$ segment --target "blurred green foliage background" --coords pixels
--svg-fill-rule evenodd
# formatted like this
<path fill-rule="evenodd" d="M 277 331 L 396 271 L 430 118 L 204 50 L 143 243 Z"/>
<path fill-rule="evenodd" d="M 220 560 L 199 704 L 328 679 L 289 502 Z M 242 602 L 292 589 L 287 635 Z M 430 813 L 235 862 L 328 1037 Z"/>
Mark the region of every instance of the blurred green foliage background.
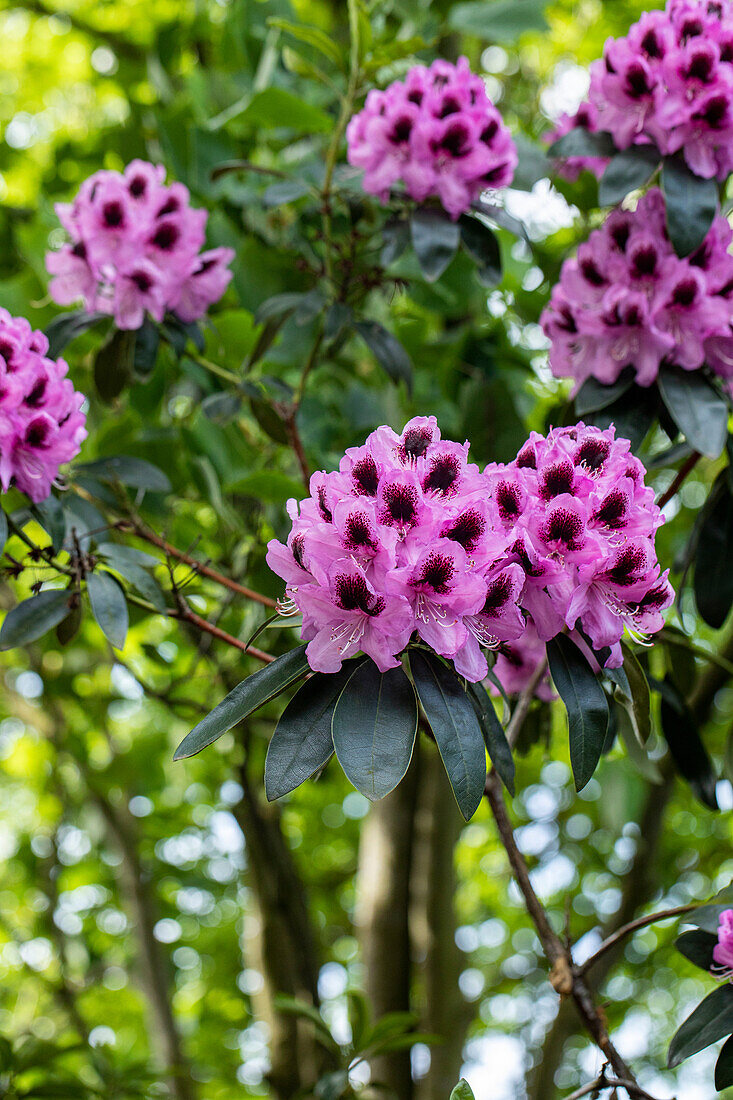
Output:
<path fill-rule="evenodd" d="M 309 1087 L 302 1028 L 272 1016 L 273 943 L 302 956 L 290 966 L 290 995 L 303 995 L 312 963 L 325 1017 L 342 1042 L 350 1036 L 346 991 L 370 984 L 360 949 L 357 885 L 379 840 L 364 801 L 333 766 L 277 809 L 263 804 L 263 756 L 280 706 L 272 705 L 196 759 L 172 764 L 171 751 L 190 726 L 251 668 L 247 660 L 174 622 L 138 612 L 122 657 L 112 652 L 89 617 L 65 648 L 53 638 L 3 656 L 0 724 L 0 1073 L 12 1095 L 230 1100 Z M 44 0 L 0 7 L 0 304 L 42 328 L 57 312 L 47 297 L 43 253 L 61 238 L 53 207 L 99 167 L 120 168 L 136 155 L 163 162 L 211 212 L 209 241 L 236 247 L 235 278 L 206 335 L 206 357 L 236 368 L 257 338 L 252 312 L 269 295 L 308 287 L 307 270 L 293 262 L 301 226 L 292 206 L 264 210 L 258 173 L 210 176 L 214 166 L 236 157 L 305 178 L 326 149 L 340 66 L 269 22 L 274 17 L 318 26 L 344 57 L 349 33 L 341 0 L 77 0 L 58 8 Z M 417 1100 L 448 1097 L 447 1076 L 463 1068 L 479 1100 L 563 1096 L 598 1071 L 598 1057 L 555 1001 L 532 928 L 514 889 L 485 808 L 463 830 L 428 743 L 423 744 L 408 825 L 414 839 L 410 904 L 413 1006 L 426 1030 L 452 1032 L 441 1048 L 419 1044 L 412 1057 Z M 549 378 L 537 319 L 562 261 L 596 218 L 587 180 L 561 193 L 541 183 L 510 200 L 532 229 L 533 251 L 503 234 L 505 280 L 488 298 L 459 258 L 440 283 L 372 297 L 370 311 L 397 332 L 417 368 L 413 399 L 391 387 L 364 348 L 349 344 L 315 371 L 301 412 L 301 433 L 315 469 L 329 465 L 377 424 L 435 412 L 447 437 L 472 439 L 476 461 L 511 458 L 529 428 L 541 428 L 568 392 Z M 637 912 L 704 898 L 733 878 L 729 817 L 709 813 L 666 771 L 652 783 L 616 748 L 580 797 L 572 791 L 561 711 L 545 707 L 532 712 L 533 743 L 519 762 L 514 812 L 539 893 L 588 954 L 601 935 Z M 116 452 L 146 456 L 169 473 L 176 507 L 145 500 L 145 518 L 174 542 L 272 596 L 280 594 L 262 559 L 266 539 L 284 531 L 284 502 L 298 487 L 292 454 L 248 413 L 222 424 L 200 411 L 218 382 L 194 363 L 162 353 L 153 373 L 110 406 L 92 398 L 85 458 Z M 648 3 L 549 2 L 546 27 L 518 35 L 492 29 L 490 1 L 370 0 L 363 16 L 374 41 L 373 82 L 384 85 L 414 60 L 467 53 L 514 131 L 537 143 L 555 115 L 583 95 L 586 70 L 609 34 L 623 33 Z M 686 1011 L 710 986 L 672 949 L 673 929 L 668 924 L 638 933 L 619 954 L 601 995 L 611 1026 L 649 1088 L 693 1100 L 712 1096 L 711 1061 L 706 1053 L 674 1073 L 662 1072 L 667 1042 Z M 653 667 L 675 657 L 684 688 L 713 671 L 705 744 L 722 763 L 733 709 L 733 691 L 716 667 L 673 648 L 652 654 Z M 677 560 L 718 466 L 703 461 L 685 486 L 658 541 L 664 564 Z M 191 604 L 245 639 L 261 617 L 257 608 L 190 576 Z M 289 322 L 260 371 L 268 386 L 295 384 L 311 334 L 308 324 Z M 303 110 L 278 117 L 249 109 L 255 94 L 274 87 L 298 96 Z M 92 332 L 67 350 L 76 387 L 92 393 Z M 308 920 L 299 945 L 281 925 L 300 898 L 294 867 L 305 885 Z M 287 625 L 266 631 L 267 647 L 281 653 L 294 641 Z M 21 581 L 21 593 L 44 575 L 40 567 Z M 16 597 L 4 583 L 0 600 L 8 608 Z M 720 642 L 700 627 L 701 645 Z M 688 628 L 695 613 L 683 596 Z"/>

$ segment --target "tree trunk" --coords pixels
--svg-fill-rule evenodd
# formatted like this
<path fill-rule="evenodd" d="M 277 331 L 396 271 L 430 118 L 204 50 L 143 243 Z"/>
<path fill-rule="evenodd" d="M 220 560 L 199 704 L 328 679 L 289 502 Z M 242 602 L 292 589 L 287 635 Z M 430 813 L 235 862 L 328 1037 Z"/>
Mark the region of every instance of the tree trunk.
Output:
<path fill-rule="evenodd" d="M 281 830 L 279 808 L 267 804 L 252 791 L 244 767 L 239 775 L 244 797 L 232 808 L 245 840 L 257 931 L 254 946 L 256 957 L 252 960 L 264 978 L 264 990 L 253 997 L 258 1015 L 269 1028 L 271 1069 L 268 1076 L 273 1095 L 283 1100 L 288 1100 L 302 1088 L 311 1087 L 325 1068 L 325 1054 L 315 1041 L 312 1024 L 277 1010 L 275 1000 L 279 993 L 317 1005 L 318 963 L 304 888 Z"/>
<path fill-rule="evenodd" d="M 412 880 L 411 926 L 415 958 L 422 981 L 422 1010 L 421 1028 L 442 1038 L 442 1042 L 432 1047 L 430 1069 L 415 1087 L 416 1100 L 446 1100 L 459 1078 L 465 1037 L 472 1011 L 460 992 L 458 981 L 462 966 L 461 953 L 455 942 L 456 918 L 454 903 L 456 890 L 455 847 L 464 825 L 437 750 L 431 745 L 426 745 L 422 756 Z"/>
<path fill-rule="evenodd" d="M 413 849 L 414 821 L 417 803 L 419 762 L 417 742 L 413 759 L 407 774 L 394 792 L 372 806 L 362 828 L 358 869 L 356 922 L 360 937 L 365 973 L 365 989 L 375 1019 L 389 1012 L 411 1010 L 411 960 L 409 926 L 410 886 Z M 370 1061 L 372 1081 L 386 1087 L 400 1100 L 412 1100 L 411 1060 L 409 1050 L 374 1057 Z"/>

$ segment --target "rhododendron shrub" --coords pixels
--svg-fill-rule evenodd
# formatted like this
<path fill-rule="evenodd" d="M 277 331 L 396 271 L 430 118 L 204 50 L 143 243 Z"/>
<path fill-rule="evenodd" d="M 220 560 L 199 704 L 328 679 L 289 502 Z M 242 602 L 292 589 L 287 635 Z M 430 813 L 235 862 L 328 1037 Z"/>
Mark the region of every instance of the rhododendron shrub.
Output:
<path fill-rule="evenodd" d="M 75 390 L 72 381 L 67 377 L 68 367 L 64 360 L 48 358 L 48 341 L 42 332 L 32 330 L 26 319 L 13 317 L 5 310 L 0 308 L 0 485 L 5 492 L 14 485 L 35 502 L 43 501 L 58 481 L 61 467 L 76 457 L 87 434 L 83 395 Z"/>
<path fill-rule="evenodd" d="M 180 183 L 165 184 L 165 167 L 135 159 L 121 173 L 102 169 L 87 179 L 72 202 L 57 204 L 56 212 L 70 240 L 57 251 L 46 254 L 46 265 L 50 274 L 49 293 L 60 306 L 82 302 L 86 311 L 110 314 L 119 330 L 140 329 L 147 314 L 160 323 L 169 312 L 185 323 L 196 321 L 222 296 L 231 279 L 230 265 L 235 253 L 226 246 L 204 251 L 207 211 L 191 207 L 188 189 Z"/>

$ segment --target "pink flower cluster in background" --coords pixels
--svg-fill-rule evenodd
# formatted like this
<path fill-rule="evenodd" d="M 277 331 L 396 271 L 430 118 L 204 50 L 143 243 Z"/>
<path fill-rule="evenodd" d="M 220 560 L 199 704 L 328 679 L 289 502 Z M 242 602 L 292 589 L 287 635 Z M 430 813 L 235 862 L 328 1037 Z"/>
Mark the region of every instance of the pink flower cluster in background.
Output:
<path fill-rule="evenodd" d="M 598 129 L 598 114 L 593 104 L 585 102 L 573 113 L 563 113 L 556 122 L 555 128 L 544 136 L 545 143 L 551 144 L 573 130 L 580 128 L 595 133 Z M 557 167 L 558 174 L 570 182 L 576 181 L 583 170 L 587 170 L 600 179 L 609 163 L 610 158 L 597 156 L 569 156 L 561 158 Z"/>
<path fill-rule="evenodd" d="M 718 941 L 713 950 L 713 958 L 714 962 L 713 971 L 722 978 L 726 980 L 733 980 L 733 908 L 721 912 L 719 919 L 719 925 L 717 937 Z"/>
<path fill-rule="evenodd" d="M 664 201 L 659 189 L 652 189 L 641 199 L 635 211 L 617 210 L 580 246 L 576 257 L 566 261 L 540 322 L 550 342 L 550 365 L 555 376 L 573 378 L 580 385 L 591 376 L 605 384 L 613 383 L 625 367 L 633 367 L 637 384 L 648 387 L 655 381 L 661 364 L 671 363 L 692 371 L 706 364 L 725 379 L 733 379 L 733 258 L 728 251 L 733 233 L 725 217 L 716 217 L 702 245 L 684 260 L 676 256 L 666 232 Z"/>
<path fill-rule="evenodd" d="M 41 332 L 33 331 L 26 319 L 14 318 L 4 309 L 0 309 L 0 484 L 4 492 L 14 485 L 35 502 L 42 501 L 49 495 L 61 465 L 70 461 L 77 455 L 86 436 L 85 415 L 81 410 L 84 399 L 66 376 L 68 368 L 64 360 L 47 359 L 48 341 Z"/>
<path fill-rule="evenodd" d="M 597 116 L 589 128 L 610 132 L 618 149 L 651 142 L 665 155 L 682 152 L 691 170 L 699 177 L 725 179 L 733 169 L 733 5 L 730 0 L 669 0 L 666 10 L 645 12 L 625 37 L 606 41 L 602 58 L 592 64 L 589 101 Z"/>
<path fill-rule="evenodd" d="M 190 207 L 189 191 L 180 183 L 165 184 L 165 168 L 135 159 L 122 173 L 102 169 L 86 180 L 71 204 L 57 204 L 56 211 L 72 242 L 46 255 L 46 266 L 52 277 L 48 288 L 53 299 L 62 306 L 81 301 L 87 310 L 112 314 L 119 329 L 138 329 L 148 314 L 158 322 L 170 311 L 185 323 L 197 320 L 222 296 L 232 276 L 228 266 L 235 254 L 229 247 L 203 251 L 208 212 Z"/>
<path fill-rule="evenodd" d="M 576 629 L 581 626 L 598 652 L 610 646 L 605 662 L 610 666 L 621 664 L 620 639 L 626 627 L 645 633 L 658 630 L 673 596 L 666 573 L 660 577 L 653 537 L 663 518 L 644 482 L 644 466 L 630 453 L 628 442 L 582 424 L 531 437 L 512 464 L 488 466 L 483 473 L 467 459 L 469 445 L 442 440 L 434 417 L 410 420 L 400 436 L 385 425 L 371 434 L 364 445 L 347 451 L 337 472 L 313 474 L 308 499 L 287 505 L 293 524 L 286 544 L 273 540 L 268 547 L 268 564 L 286 583 L 286 595 L 303 615 L 302 637 L 309 642 L 306 655 L 313 670 L 332 674 L 343 660 L 363 650 L 383 671 L 398 664 L 400 654 L 414 634 L 439 654 L 454 661 L 457 672 L 476 683 L 488 674 L 484 648 L 495 650 L 518 643 L 539 645 L 569 628 L 590 653 Z"/>
<path fill-rule="evenodd" d="M 349 164 L 364 169 L 364 189 L 386 202 L 393 185 L 401 180 L 409 196 L 419 203 L 434 195 L 454 220 L 464 213 L 482 190 L 505 187 L 510 184 L 517 161 L 516 147 L 495 106 L 488 97 L 482 78 L 471 73 L 467 59 L 461 57 L 456 65 L 439 58 L 430 67 L 414 66 L 403 81 L 395 81 L 385 90 L 370 90 L 363 109 L 351 119 L 347 131 Z"/>

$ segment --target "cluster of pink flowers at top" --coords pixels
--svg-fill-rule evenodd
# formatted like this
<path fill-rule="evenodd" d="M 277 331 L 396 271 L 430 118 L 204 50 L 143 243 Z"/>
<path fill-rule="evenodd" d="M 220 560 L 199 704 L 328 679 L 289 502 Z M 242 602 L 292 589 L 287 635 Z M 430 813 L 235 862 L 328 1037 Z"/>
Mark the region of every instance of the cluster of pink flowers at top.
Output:
<path fill-rule="evenodd" d="M 670 363 L 691 371 L 705 365 L 726 379 L 733 379 L 733 256 L 728 252 L 733 233 L 725 217 L 717 216 L 701 246 L 685 259 L 677 257 L 667 236 L 663 195 L 654 188 L 641 199 L 635 211 L 615 210 L 580 248 L 575 258 L 566 261 L 540 323 L 550 341 L 550 366 L 557 377 L 573 377 L 579 385 L 591 376 L 605 384 L 613 383 L 624 368 L 633 367 L 637 384 L 648 387 L 655 381 L 661 364 Z"/>
<path fill-rule="evenodd" d="M 102 169 L 86 180 L 71 204 L 56 204 L 57 215 L 72 241 L 46 256 L 46 266 L 52 277 L 49 288 L 52 299 L 62 306 L 81 301 L 87 310 L 112 314 L 119 329 L 138 329 L 143 323 L 146 313 L 159 322 L 170 311 L 185 323 L 197 320 L 222 296 L 232 276 L 228 266 L 235 254 L 230 248 L 217 248 L 202 252 L 208 215 L 205 210 L 191 208 L 188 189 L 178 181 L 165 186 L 165 168 L 135 159 L 122 173 Z"/>
<path fill-rule="evenodd" d="M 386 203 L 391 187 L 401 179 L 409 196 L 419 203 L 435 195 L 454 220 L 464 213 L 482 190 L 508 186 L 517 163 L 517 149 L 498 111 L 489 98 L 481 78 L 471 73 L 467 59 L 461 57 L 456 65 L 439 58 L 428 67 L 414 66 L 403 81 L 395 81 L 385 90 L 370 90 L 363 110 L 351 118 L 347 131 L 349 164 L 364 169 L 363 187 Z"/>
<path fill-rule="evenodd" d="M 552 430 L 545 438 L 534 432 L 515 460 L 507 465 L 491 464 L 482 472 L 468 460 L 468 445 L 442 440 L 434 417 L 411 419 L 400 436 L 384 425 L 371 434 L 364 445 L 347 451 L 337 472 L 313 474 L 309 498 L 287 504 L 293 525 L 286 544 L 273 540 L 268 547 L 268 564 L 285 582 L 291 610 L 302 612 L 308 660 L 314 671 L 337 672 L 343 660 L 362 650 L 383 670 L 397 666 L 400 653 L 415 634 L 441 656 L 452 659 L 458 672 L 474 683 L 487 675 L 485 648 L 500 651 L 521 639 L 546 641 L 568 628 L 593 660 L 579 627 L 594 647 L 609 667 L 621 664 L 620 639 L 626 628 L 648 634 L 662 627 L 662 612 L 674 599 L 666 574 L 660 576 L 653 540 L 662 518 L 644 481 L 644 466 L 630 453 L 628 441 L 615 439 L 613 428 L 605 431 L 583 425 Z"/>
<path fill-rule="evenodd" d="M 625 37 L 606 41 L 602 58 L 592 64 L 589 102 L 595 113 L 587 128 L 609 132 L 620 150 L 635 144 L 654 143 L 664 156 L 681 151 L 691 170 L 700 177 L 724 180 L 733 168 L 733 5 L 730 0 L 669 0 L 666 10 L 645 12 Z"/>
<path fill-rule="evenodd" d="M 14 318 L 4 309 L 0 309 L 0 484 L 5 492 L 13 484 L 35 502 L 45 500 L 58 476 L 59 467 L 73 459 L 79 452 L 82 441 L 86 438 L 85 415 L 81 410 L 84 399 L 66 376 L 68 368 L 63 360 L 52 360 L 47 357 L 48 341 L 41 332 L 33 331 L 26 319 Z"/>
<path fill-rule="evenodd" d="M 733 908 L 721 912 L 719 919 L 719 925 L 717 937 L 718 941 L 713 950 L 713 971 L 724 980 L 733 980 Z"/>

